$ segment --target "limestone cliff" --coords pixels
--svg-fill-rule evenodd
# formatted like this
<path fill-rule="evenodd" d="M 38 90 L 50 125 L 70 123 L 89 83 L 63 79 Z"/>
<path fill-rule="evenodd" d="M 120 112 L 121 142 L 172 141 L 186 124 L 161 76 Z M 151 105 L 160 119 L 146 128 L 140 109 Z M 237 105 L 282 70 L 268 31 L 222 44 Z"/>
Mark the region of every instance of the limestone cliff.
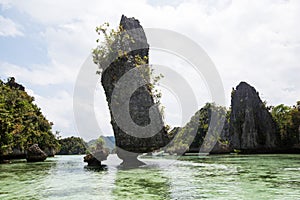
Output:
<path fill-rule="evenodd" d="M 148 45 L 146 36 L 142 27 L 139 21 L 133 18 L 128 18 L 123 15 L 121 19 L 120 25 L 135 42 L 130 44 L 125 42 L 121 45 L 127 53 L 127 55 L 119 57 L 110 64 L 102 73 L 101 82 L 105 92 L 111 116 L 111 120 L 116 142 L 116 146 L 121 148 L 126 151 L 138 153 L 145 152 L 150 152 L 163 146 L 169 141 L 164 127 L 155 135 L 151 137 L 135 137 L 120 128 L 112 112 L 112 106 L 116 106 L 115 109 L 119 106 L 125 106 L 125 100 L 117 96 L 114 97 L 118 104 L 112 105 L 112 96 L 116 85 L 121 78 L 128 72 L 136 67 L 136 63 L 134 59 L 137 55 L 141 58 L 146 58 L 146 63 L 148 63 L 149 45 Z M 144 127 L 151 123 L 149 115 L 149 110 L 155 104 L 151 90 L 147 84 L 136 89 L 130 98 L 129 109 L 130 115 L 132 120 L 136 125 Z M 159 116 L 156 120 L 160 121 L 163 125 L 162 119 L 158 108 L 154 108 L 154 112 Z M 130 81 L 126 83 L 128 86 L 133 85 L 138 77 L 132 77 Z M 141 136 L 147 136 L 147 132 L 140 132 Z M 123 159 L 123 157 L 120 152 L 118 155 Z"/>
<path fill-rule="evenodd" d="M 280 136 L 277 130 L 275 122 L 254 88 L 245 82 L 241 82 L 232 93 L 231 107 L 231 111 L 226 111 L 225 108 L 217 107 L 212 104 L 207 104 L 196 113 L 184 127 L 174 129 L 171 133 L 179 140 L 174 142 L 174 144 L 167 149 L 170 153 L 177 152 L 175 153 L 191 152 L 196 153 L 201 151 L 201 147 L 205 146 L 204 142 L 204 138 L 208 136 L 208 141 L 217 141 L 216 143 L 212 142 L 213 147 L 209 152 L 213 154 L 227 153 L 235 151 L 234 149 L 239 150 L 243 153 L 247 153 L 296 152 L 295 150 L 289 148 L 282 148 L 280 145 Z M 211 122 L 212 114 L 213 109 L 214 113 L 220 116 L 225 116 L 225 112 L 227 112 L 225 121 L 220 125 L 220 121 L 215 123 Z M 217 135 L 214 134 L 216 128 L 218 128 L 218 126 L 222 126 L 221 132 Z M 187 138 L 193 136 L 192 141 L 187 141 Z M 209 133 L 209 127 L 211 127 L 212 132 Z M 192 134 L 193 130 L 196 134 Z"/>
<path fill-rule="evenodd" d="M 276 125 L 272 118 L 271 114 L 269 113 L 264 104 L 261 100 L 258 93 L 254 88 L 245 82 L 241 82 L 232 93 L 231 105 L 230 126 L 230 136 L 231 134 L 230 142 L 233 148 L 249 153 L 253 152 L 258 153 L 265 153 L 274 151 L 278 144 L 279 135 L 276 131 Z"/>

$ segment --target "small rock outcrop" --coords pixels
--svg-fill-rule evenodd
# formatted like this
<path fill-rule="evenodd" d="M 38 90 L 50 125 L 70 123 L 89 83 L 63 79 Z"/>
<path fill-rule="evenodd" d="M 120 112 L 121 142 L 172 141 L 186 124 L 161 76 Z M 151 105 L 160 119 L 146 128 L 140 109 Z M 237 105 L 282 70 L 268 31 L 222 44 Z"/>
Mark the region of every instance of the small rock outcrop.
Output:
<path fill-rule="evenodd" d="M 84 158 L 84 162 L 87 162 L 88 164 L 88 166 L 95 167 L 101 167 L 102 165 L 101 166 L 101 161 L 102 161 L 106 160 L 109 154 L 108 151 L 104 150 L 99 150 L 101 151 L 96 151 L 95 153 L 86 155 Z"/>
<path fill-rule="evenodd" d="M 27 160 L 29 162 L 38 162 L 43 161 L 47 158 L 47 154 L 40 149 L 38 145 L 39 144 L 35 144 L 33 145 L 27 149 L 26 161 Z"/>
<path fill-rule="evenodd" d="M 276 131 L 276 125 L 271 115 L 261 100 L 257 91 L 251 86 L 245 82 L 241 82 L 232 93 L 231 105 L 230 124 L 230 134 L 231 136 L 230 141 L 232 148 L 240 150 L 244 153 L 264 153 L 273 152 L 277 148 L 279 137 L 278 133 Z"/>

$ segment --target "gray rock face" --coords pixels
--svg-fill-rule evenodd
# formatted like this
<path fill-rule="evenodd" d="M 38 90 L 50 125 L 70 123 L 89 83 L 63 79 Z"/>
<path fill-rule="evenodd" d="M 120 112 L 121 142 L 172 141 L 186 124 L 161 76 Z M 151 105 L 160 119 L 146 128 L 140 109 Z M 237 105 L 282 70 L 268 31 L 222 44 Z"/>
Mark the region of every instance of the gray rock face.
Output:
<path fill-rule="evenodd" d="M 224 107 L 216 106 L 215 104 L 207 103 L 206 105 L 194 114 L 189 122 L 182 128 L 178 127 L 175 128 L 168 134 L 175 138 L 166 149 L 166 151 L 172 154 L 175 153 L 180 155 L 184 153 L 215 153 L 213 154 L 229 153 L 231 150 L 228 139 L 229 137 L 229 125 L 226 116 L 227 112 Z"/>
<path fill-rule="evenodd" d="M 26 158 L 26 151 L 23 149 L 17 148 L 16 147 L 12 148 L 11 150 L 9 150 L 4 154 L 6 159 L 22 159 Z"/>
<path fill-rule="evenodd" d="M 232 147 L 230 145 L 230 141 L 229 124 L 227 120 L 227 118 L 224 122 L 224 125 L 221 133 L 219 137 L 219 139 L 210 153 L 213 154 L 224 154 L 229 153 L 233 151 Z"/>
<path fill-rule="evenodd" d="M 276 132 L 276 125 L 271 116 L 271 115 L 265 107 L 258 94 L 254 88 L 245 82 L 241 82 L 237 87 L 232 93 L 230 123 L 231 144 L 234 149 L 242 150 L 240 151 L 245 152 L 249 152 L 262 153 L 274 151 L 277 146 L 279 136 Z"/>
<path fill-rule="evenodd" d="M 47 154 L 48 157 L 54 157 L 56 153 L 55 149 L 51 147 L 48 147 L 42 150 Z"/>
<path fill-rule="evenodd" d="M 124 150 L 137 153 L 150 152 L 164 146 L 168 140 L 167 133 L 164 128 L 154 136 L 145 138 L 135 137 L 126 132 L 119 127 L 112 113 L 112 96 L 117 82 L 128 72 L 137 66 L 133 57 L 138 56 L 142 58 L 147 57 L 148 59 L 149 47 L 145 34 L 138 20 L 132 18 L 128 18 L 123 15 L 120 24 L 125 31 L 129 31 L 128 35 L 134 39 L 135 43 L 130 45 L 127 42 L 122 45 L 125 51 L 128 51 L 127 56 L 120 57 L 111 63 L 102 73 L 101 82 L 105 92 L 111 116 L 111 120 L 116 142 L 116 146 Z M 149 110 L 155 103 L 149 85 L 145 85 L 138 88 L 132 95 L 130 99 L 129 108 L 130 115 L 132 120 L 136 125 L 144 127 L 150 123 Z M 119 106 L 124 106 L 124 99 L 117 97 L 113 97 L 120 103 Z M 153 109 L 159 116 L 158 120 L 162 122 L 162 118 L 159 112 L 159 109 Z M 135 84 L 135 77 L 132 77 L 132 81 L 128 82 L 128 86 Z M 123 154 L 119 153 L 122 160 L 126 159 Z M 147 133 L 140 132 L 140 136 L 147 135 Z"/>
<path fill-rule="evenodd" d="M 28 148 L 27 152 L 26 159 L 28 162 L 38 162 L 43 161 L 47 158 L 47 154 L 40 149 L 38 145 L 39 144 L 35 144 L 33 145 L 29 148 Z"/>

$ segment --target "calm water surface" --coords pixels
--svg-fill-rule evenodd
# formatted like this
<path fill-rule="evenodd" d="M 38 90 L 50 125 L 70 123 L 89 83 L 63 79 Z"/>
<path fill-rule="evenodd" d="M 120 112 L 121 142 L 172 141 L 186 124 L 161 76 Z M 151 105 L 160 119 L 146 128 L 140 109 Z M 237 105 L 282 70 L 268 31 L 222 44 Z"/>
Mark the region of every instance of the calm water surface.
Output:
<path fill-rule="evenodd" d="M 105 200 L 113 199 L 207 199 L 300 199 L 300 155 L 253 155 L 249 156 L 231 155 L 199 157 L 185 157 L 178 161 L 173 158 L 158 158 L 146 157 L 141 159 L 149 165 L 134 169 L 121 169 L 119 165 L 121 161 L 114 155 L 110 155 L 104 163 L 108 165 L 107 171 L 91 170 L 84 167 L 83 156 L 57 156 L 41 163 L 27 163 L 21 160 L 15 161 L 11 164 L 0 165 L 0 199 L 85 199 L 101 199 Z"/>

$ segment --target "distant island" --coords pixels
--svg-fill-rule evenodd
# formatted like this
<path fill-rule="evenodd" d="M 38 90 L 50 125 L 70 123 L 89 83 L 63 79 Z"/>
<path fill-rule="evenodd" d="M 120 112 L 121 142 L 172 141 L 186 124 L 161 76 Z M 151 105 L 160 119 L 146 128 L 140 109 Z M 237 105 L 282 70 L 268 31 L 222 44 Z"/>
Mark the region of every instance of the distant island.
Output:
<path fill-rule="evenodd" d="M 212 115 L 224 116 L 224 124 L 212 124 L 213 128 L 221 128 L 220 134 L 210 133 L 211 140 L 216 142 L 210 147 L 211 151 L 209 153 L 213 154 L 236 153 L 296 153 L 300 153 L 300 100 L 292 107 L 281 104 L 277 106 L 268 106 L 260 99 L 259 94 L 255 89 L 247 83 L 241 82 L 232 92 L 231 107 L 229 108 L 218 106 L 213 103 L 208 103 L 196 113 L 184 127 L 176 127 L 170 131 L 171 137 L 175 138 L 172 145 L 169 146 L 164 150 L 170 153 L 184 154 L 185 153 L 196 153 L 201 152 L 201 146 L 204 145 L 204 139 L 209 131 Z M 193 131 L 197 132 L 191 142 L 187 136 L 191 136 Z"/>
<path fill-rule="evenodd" d="M 60 149 L 57 153 L 57 155 L 75 155 L 86 154 L 94 150 L 94 149 L 97 145 L 98 142 L 102 143 L 104 148 L 105 148 L 111 153 L 113 153 L 115 149 L 115 144 L 114 137 L 112 136 L 101 136 L 97 139 L 89 140 L 91 141 L 87 142 L 82 139 L 83 138 L 71 136 L 73 137 L 62 138 L 64 139 L 59 139 Z"/>

